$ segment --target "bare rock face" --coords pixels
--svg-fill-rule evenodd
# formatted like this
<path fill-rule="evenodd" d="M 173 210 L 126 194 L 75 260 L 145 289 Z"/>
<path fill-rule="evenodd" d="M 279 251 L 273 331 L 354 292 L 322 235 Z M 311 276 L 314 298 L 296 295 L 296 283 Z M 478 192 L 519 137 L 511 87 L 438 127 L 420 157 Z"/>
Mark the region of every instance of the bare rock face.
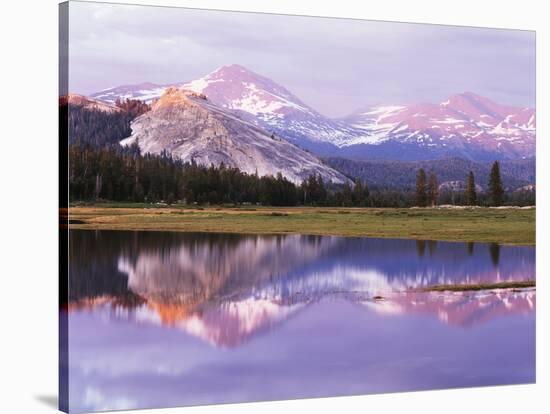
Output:
<path fill-rule="evenodd" d="M 458 157 L 475 161 L 491 161 L 495 159 L 518 159 L 535 157 L 536 141 L 536 108 L 507 106 L 471 92 L 458 93 L 439 103 L 420 103 L 403 106 L 392 105 L 388 102 L 380 106 L 364 108 L 342 119 L 330 119 L 313 109 L 281 85 L 242 66 L 233 64 L 224 66 L 200 78 L 184 83 L 171 85 L 207 95 L 210 102 L 269 132 L 273 132 L 286 140 L 320 155 L 369 160 L 377 159 L 396 160 L 420 160 Z M 92 94 L 94 98 L 113 103 L 117 99 L 130 97 L 150 102 L 162 95 L 170 85 L 138 84 L 121 86 Z"/>
<path fill-rule="evenodd" d="M 256 173 L 261 176 L 281 174 L 291 181 L 298 183 L 312 174 L 321 175 L 325 181 L 342 183 L 347 180 L 343 175 L 325 165 L 316 157 L 280 138 L 263 130 L 240 118 L 232 112 L 211 103 L 205 95 L 182 89 L 168 88 L 164 94 L 152 104 L 152 109 L 134 120 L 131 126 L 133 135 L 121 142 L 122 146 L 137 143 L 143 152 L 157 154 L 167 151 L 176 157 L 189 162 L 193 161 L 198 164 L 218 166 L 222 163 L 229 167 L 238 167 L 241 171 L 251 174 Z"/>

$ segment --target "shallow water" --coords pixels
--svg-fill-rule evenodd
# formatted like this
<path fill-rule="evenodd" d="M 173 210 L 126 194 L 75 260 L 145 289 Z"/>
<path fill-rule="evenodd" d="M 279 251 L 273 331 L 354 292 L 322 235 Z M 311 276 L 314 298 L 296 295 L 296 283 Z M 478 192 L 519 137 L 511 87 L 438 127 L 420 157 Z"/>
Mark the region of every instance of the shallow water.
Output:
<path fill-rule="evenodd" d="M 535 290 L 425 293 L 410 291 L 431 285 L 535 279 L 535 248 L 425 241 L 314 236 L 256 236 L 151 232 L 77 231 L 70 231 L 70 300 L 62 312 L 68 312 L 70 405 L 72 411 L 91 411 L 389 392 L 535 382 Z"/>

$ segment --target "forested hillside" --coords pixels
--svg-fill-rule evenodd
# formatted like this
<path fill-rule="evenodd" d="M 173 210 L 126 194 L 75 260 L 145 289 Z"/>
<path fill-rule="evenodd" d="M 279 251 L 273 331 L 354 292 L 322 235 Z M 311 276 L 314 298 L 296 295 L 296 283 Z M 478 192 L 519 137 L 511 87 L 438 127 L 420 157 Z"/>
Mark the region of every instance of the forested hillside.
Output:
<path fill-rule="evenodd" d="M 145 202 L 174 202 L 219 204 L 224 203 L 241 204 L 245 203 L 277 206 L 314 205 L 359 206 L 368 206 L 370 202 L 368 191 L 358 180 L 353 188 L 348 183 L 339 190 L 326 184 L 320 175 L 312 175 L 300 185 L 296 185 L 279 174 L 275 177 L 244 173 L 237 169 L 224 166 L 204 166 L 193 163 L 185 163 L 165 153 L 159 155 L 149 154 L 141 154 L 138 146 L 97 148 L 89 145 L 83 146 L 76 144 L 69 147 L 69 180 L 71 200 L 103 200 Z"/>
<path fill-rule="evenodd" d="M 438 160 L 409 162 L 395 161 L 358 161 L 342 158 L 326 158 L 325 162 L 349 177 L 358 177 L 366 181 L 371 188 L 382 188 L 398 190 L 414 190 L 417 171 L 422 168 L 427 171 L 433 171 L 437 176 L 439 183 L 450 181 L 461 181 L 465 182 L 470 170 L 475 174 L 476 184 L 486 189 L 492 163 L 480 163 L 458 158 L 454 158 Z M 508 190 L 514 190 L 520 187 L 535 183 L 535 159 L 525 159 L 527 160 L 500 161 L 503 184 Z"/>
<path fill-rule="evenodd" d="M 63 123 L 67 120 L 69 144 L 91 145 L 95 147 L 102 147 L 112 145 L 117 145 L 123 139 L 131 135 L 131 131 L 130 124 L 133 119 L 149 110 L 149 106 L 139 101 L 126 99 L 125 101 L 116 101 L 116 108 L 121 110 L 113 111 L 106 111 L 99 108 L 91 107 L 83 105 L 73 104 L 68 100 L 62 102 L 60 106 L 60 114 L 63 114 L 60 119 Z"/>
<path fill-rule="evenodd" d="M 293 183 L 280 174 L 262 176 L 222 164 L 217 166 L 186 162 L 165 152 L 160 154 L 142 154 L 137 143 L 124 147 L 118 143 L 131 134 L 130 123 L 136 117 L 150 110 L 149 106 L 139 101 L 119 101 L 109 106 L 77 95 L 73 103 L 60 104 L 60 124 L 69 126 L 69 181 L 71 202 L 107 200 L 130 202 L 180 202 L 204 204 L 243 203 L 279 206 L 293 206 L 298 205 L 356 207 L 407 207 L 418 205 L 417 188 L 417 173 L 423 168 L 437 185 L 431 191 L 437 193 L 431 204 L 468 204 L 464 185 L 471 170 L 475 178 L 475 186 L 478 190 L 477 205 L 491 205 L 486 192 L 491 165 L 454 158 L 443 160 L 415 162 L 383 161 L 356 161 L 339 158 L 331 158 L 324 160 L 328 165 L 346 175 L 353 181 L 342 184 L 332 184 L 317 174 L 306 176 L 302 183 Z M 502 203 L 512 205 L 535 205 L 535 160 L 501 161 L 501 172 L 505 195 Z"/>

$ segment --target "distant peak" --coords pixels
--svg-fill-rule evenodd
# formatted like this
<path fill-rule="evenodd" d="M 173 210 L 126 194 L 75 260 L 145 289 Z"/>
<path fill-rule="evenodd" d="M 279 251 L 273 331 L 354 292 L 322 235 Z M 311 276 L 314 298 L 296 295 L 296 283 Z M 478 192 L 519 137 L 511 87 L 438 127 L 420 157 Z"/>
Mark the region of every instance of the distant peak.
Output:
<path fill-rule="evenodd" d="M 460 94 L 461 95 L 467 97 L 479 99 L 485 99 L 487 98 L 483 97 L 482 96 L 470 91 L 466 91 Z"/>
<path fill-rule="evenodd" d="M 229 65 L 224 65 L 217 69 L 216 71 L 236 71 L 247 72 L 251 72 L 250 70 L 241 65 L 237 64 L 227 64 Z"/>
<path fill-rule="evenodd" d="M 150 82 L 143 82 L 136 85 L 135 85 L 136 87 L 145 88 L 155 88 L 160 86 L 160 85 Z"/>
<path fill-rule="evenodd" d="M 475 93 L 470 91 L 464 91 L 466 92 L 459 93 L 451 96 L 448 100 L 448 101 L 453 102 L 461 102 L 465 101 L 469 102 L 486 103 L 493 103 L 493 101 L 488 98 Z"/>
<path fill-rule="evenodd" d="M 239 78 L 243 78 L 252 77 L 261 78 L 262 76 L 243 66 L 238 64 L 228 64 L 220 67 L 212 72 L 205 77 L 208 78 L 219 78 L 226 77 Z"/>
<path fill-rule="evenodd" d="M 119 112 L 123 110 L 115 106 L 90 97 L 74 93 L 70 93 L 59 97 L 59 105 L 61 106 L 70 105 L 74 106 L 83 107 L 90 109 L 97 110 L 105 112 Z"/>
<path fill-rule="evenodd" d="M 452 102 L 467 100 L 478 97 L 479 96 L 471 92 L 465 91 L 467 92 L 456 93 L 450 96 L 445 101 L 440 104 L 445 105 L 447 105 Z"/>

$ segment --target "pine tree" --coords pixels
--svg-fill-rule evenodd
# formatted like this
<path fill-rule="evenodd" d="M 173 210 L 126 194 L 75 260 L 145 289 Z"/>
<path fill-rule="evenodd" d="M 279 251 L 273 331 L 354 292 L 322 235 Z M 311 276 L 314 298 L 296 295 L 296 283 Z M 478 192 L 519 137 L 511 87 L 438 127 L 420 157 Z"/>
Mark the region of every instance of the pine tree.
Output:
<path fill-rule="evenodd" d="M 474 175 L 472 171 L 470 171 L 468 175 L 467 181 L 466 192 L 466 198 L 467 204 L 471 206 L 476 205 L 477 201 L 477 196 L 475 184 L 475 180 Z"/>
<path fill-rule="evenodd" d="M 303 178 L 300 188 L 302 196 L 302 200 L 303 205 L 306 205 L 307 204 L 309 200 L 308 187 L 308 180 L 304 179 Z M 256 178 L 257 176 L 257 170 L 256 172 Z"/>
<path fill-rule="evenodd" d="M 97 200 L 100 196 L 102 188 L 102 178 L 100 174 L 96 174 L 95 184 L 94 191 L 94 198 Z"/>
<path fill-rule="evenodd" d="M 495 161 L 492 166 L 490 174 L 488 186 L 491 205 L 496 206 L 502 205 L 503 201 L 504 191 L 502 182 L 500 174 L 500 169 L 499 162 Z"/>
<path fill-rule="evenodd" d="M 356 206 L 361 207 L 366 205 L 366 199 L 365 188 L 361 179 L 357 178 L 355 182 L 354 188 L 353 191 L 353 204 Z"/>
<path fill-rule="evenodd" d="M 342 191 L 342 206 L 344 207 L 348 207 L 352 205 L 353 199 L 353 193 L 350 185 L 347 181 L 343 186 Z"/>
<path fill-rule="evenodd" d="M 427 203 L 426 184 L 426 175 L 425 170 L 421 168 L 418 172 L 417 176 L 416 185 L 416 205 L 419 207 L 426 207 Z"/>
<path fill-rule="evenodd" d="M 326 201 L 328 193 L 324 183 L 324 181 L 321 175 L 319 173 L 317 181 L 317 204 L 320 205 L 324 205 Z"/>
<path fill-rule="evenodd" d="M 429 201 L 429 205 L 433 207 L 438 204 L 437 203 L 439 194 L 438 189 L 438 183 L 437 178 L 433 170 L 430 174 L 429 178 L 428 195 Z"/>

